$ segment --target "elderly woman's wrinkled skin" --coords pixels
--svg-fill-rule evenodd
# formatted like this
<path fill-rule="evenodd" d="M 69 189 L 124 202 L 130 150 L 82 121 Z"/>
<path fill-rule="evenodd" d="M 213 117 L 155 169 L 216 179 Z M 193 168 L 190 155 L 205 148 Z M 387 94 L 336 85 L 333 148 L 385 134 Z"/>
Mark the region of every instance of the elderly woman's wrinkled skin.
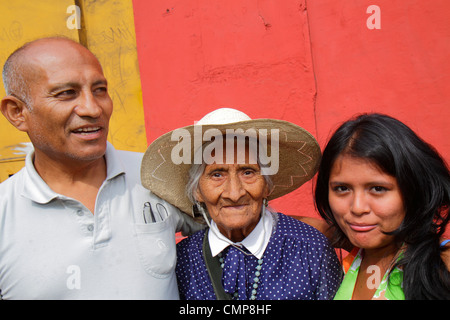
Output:
<path fill-rule="evenodd" d="M 221 233 L 234 242 L 242 241 L 254 228 L 257 224 L 260 218 L 263 201 L 269 194 L 269 188 L 261 172 L 259 165 L 250 160 L 247 155 L 245 163 L 239 164 L 235 163 L 231 164 L 215 164 L 206 165 L 205 169 L 199 181 L 199 185 L 195 194 L 197 201 L 204 203 L 210 216 L 217 225 Z"/>

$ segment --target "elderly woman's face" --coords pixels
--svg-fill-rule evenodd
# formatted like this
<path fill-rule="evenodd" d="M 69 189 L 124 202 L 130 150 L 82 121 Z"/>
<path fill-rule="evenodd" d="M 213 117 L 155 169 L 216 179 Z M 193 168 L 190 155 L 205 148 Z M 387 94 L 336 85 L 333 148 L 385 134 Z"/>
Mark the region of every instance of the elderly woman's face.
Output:
<path fill-rule="evenodd" d="M 254 228 L 259 221 L 264 198 L 268 196 L 269 192 L 267 183 L 261 173 L 259 165 L 250 163 L 247 158 L 246 164 L 213 164 L 207 165 L 199 181 L 199 185 L 196 194 L 197 201 L 204 202 L 210 215 L 217 225 L 220 231 L 231 240 L 235 242 L 242 241 Z"/>

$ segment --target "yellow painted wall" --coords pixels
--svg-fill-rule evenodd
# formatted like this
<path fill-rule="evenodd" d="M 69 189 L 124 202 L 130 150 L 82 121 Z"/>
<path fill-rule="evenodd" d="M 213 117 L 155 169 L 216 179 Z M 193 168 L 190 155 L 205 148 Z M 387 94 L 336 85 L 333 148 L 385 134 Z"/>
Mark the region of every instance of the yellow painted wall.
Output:
<path fill-rule="evenodd" d="M 144 152 L 147 146 L 143 110 L 140 80 L 137 56 L 132 4 L 132 0 L 95 2 L 87 0 L 42 0 L 38 1 L 20 0 L 0 2 L 0 62 L 1 68 L 10 53 L 26 42 L 42 37 L 61 35 L 72 38 L 87 46 L 99 59 L 109 83 L 109 91 L 114 104 L 114 110 L 110 126 L 109 140 L 117 149 Z M 0 182 L 4 180 L 22 168 L 24 163 L 24 153 L 15 149 L 22 149 L 29 140 L 27 136 L 13 127 L 4 117 L 0 114 Z M 81 29 L 69 29 L 67 22 L 74 12 L 66 10 L 72 5 L 78 5 L 81 11 Z M 0 89 L 1 98 L 5 95 L 3 85 Z"/>

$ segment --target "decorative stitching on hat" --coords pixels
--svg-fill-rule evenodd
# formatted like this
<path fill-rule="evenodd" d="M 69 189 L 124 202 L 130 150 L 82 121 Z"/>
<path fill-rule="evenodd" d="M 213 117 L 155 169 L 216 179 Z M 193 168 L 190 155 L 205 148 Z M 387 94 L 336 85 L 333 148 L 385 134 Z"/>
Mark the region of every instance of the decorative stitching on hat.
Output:
<path fill-rule="evenodd" d="M 307 158 L 307 161 L 303 162 L 299 162 L 298 164 L 302 169 L 304 173 L 303 175 L 298 175 L 290 176 L 290 183 L 286 184 L 274 184 L 274 190 L 276 187 L 283 188 L 288 188 L 293 186 L 294 184 L 294 178 L 302 178 L 308 175 L 308 172 L 303 165 L 311 162 L 313 159 L 312 157 L 302 151 L 302 149 L 307 145 L 306 141 L 299 140 L 301 141 L 295 140 L 288 140 L 287 133 L 285 132 L 281 132 L 285 135 L 285 139 L 284 143 L 303 143 L 303 144 L 297 151 L 305 157 Z"/>
<path fill-rule="evenodd" d="M 152 171 L 151 176 L 158 180 L 162 182 L 166 182 L 166 180 L 160 178 L 155 175 L 155 173 L 166 161 L 166 160 L 163 155 L 162 156 L 161 149 L 164 147 L 160 147 L 158 150 L 158 154 L 159 154 L 163 161 Z M 167 148 L 170 146 L 165 147 Z"/>

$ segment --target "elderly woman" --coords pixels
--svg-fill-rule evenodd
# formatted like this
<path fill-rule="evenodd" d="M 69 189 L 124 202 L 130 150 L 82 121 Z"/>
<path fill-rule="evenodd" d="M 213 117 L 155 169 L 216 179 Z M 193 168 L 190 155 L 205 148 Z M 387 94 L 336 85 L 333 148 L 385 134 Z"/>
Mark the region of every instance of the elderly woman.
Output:
<path fill-rule="evenodd" d="M 267 206 L 267 201 L 281 196 L 296 189 L 315 175 L 320 159 L 320 150 L 314 138 L 304 129 L 285 121 L 266 119 L 251 120 L 248 116 L 234 109 L 221 108 L 207 115 L 194 126 L 186 127 L 181 131 L 165 134 L 151 144 L 144 157 L 142 168 L 143 185 L 165 200 L 187 213 L 204 219 L 209 226 L 177 244 L 177 274 L 180 297 L 187 300 L 228 299 L 252 300 L 257 299 L 332 299 L 340 283 L 341 277 L 340 266 L 333 248 L 329 246 L 327 239 L 318 231 L 304 223 L 271 210 Z M 206 143 L 198 143 L 198 137 L 206 137 Z M 250 132 L 257 132 L 253 135 L 244 136 Z"/>

